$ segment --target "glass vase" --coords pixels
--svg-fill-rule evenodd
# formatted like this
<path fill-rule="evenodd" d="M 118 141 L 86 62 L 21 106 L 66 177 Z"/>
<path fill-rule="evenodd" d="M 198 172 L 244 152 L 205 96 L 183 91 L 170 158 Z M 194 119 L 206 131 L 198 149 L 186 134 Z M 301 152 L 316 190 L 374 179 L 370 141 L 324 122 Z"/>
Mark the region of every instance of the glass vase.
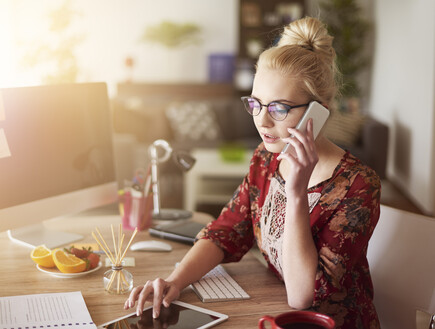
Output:
<path fill-rule="evenodd" d="M 123 263 L 121 264 L 112 264 L 111 269 L 105 272 L 103 278 L 103 284 L 105 289 L 108 293 L 115 294 L 122 294 L 127 293 L 131 291 L 133 287 L 133 275 L 128 271 L 124 269 Z"/>

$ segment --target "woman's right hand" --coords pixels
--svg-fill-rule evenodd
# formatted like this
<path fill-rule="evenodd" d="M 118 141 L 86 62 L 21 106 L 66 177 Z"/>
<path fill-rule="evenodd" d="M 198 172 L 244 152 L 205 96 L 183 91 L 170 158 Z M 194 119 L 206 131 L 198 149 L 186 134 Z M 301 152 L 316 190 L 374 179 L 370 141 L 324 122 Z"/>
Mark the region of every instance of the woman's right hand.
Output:
<path fill-rule="evenodd" d="M 196 281 L 222 261 L 224 257 L 224 252 L 214 242 L 204 239 L 200 239 L 188 252 L 179 264 L 166 280 L 159 278 L 152 281 L 148 281 L 145 285 L 136 287 L 132 291 L 129 296 L 124 305 L 124 309 L 129 309 L 134 307 L 137 301 L 136 313 L 139 317 L 143 312 L 145 302 L 149 301 L 153 303 L 153 318 L 159 317 L 162 303 L 166 307 L 170 306 L 171 302 L 178 298 L 182 290 L 190 284 Z"/>
<path fill-rule="evenodd" d="M 144 307 L 146 301 L 151 301 L 153 304 L 153 318 L 157 318 L 159 316 L 162 303 L 165 307 L 169 307 L 172 301 L 178 298 L 180 294 L 180 290 L 174 282 L 166 281 L 160 278 L 158 278 L 152 281 L 148 281 L 145 285 L 136 287 L 131 292 L 129 297 L 126 301 L 124 305 L 124 309 L 128 309 L 133 308 L 137 300 L 136 314 L 139 316 L 142 314 Z"/>

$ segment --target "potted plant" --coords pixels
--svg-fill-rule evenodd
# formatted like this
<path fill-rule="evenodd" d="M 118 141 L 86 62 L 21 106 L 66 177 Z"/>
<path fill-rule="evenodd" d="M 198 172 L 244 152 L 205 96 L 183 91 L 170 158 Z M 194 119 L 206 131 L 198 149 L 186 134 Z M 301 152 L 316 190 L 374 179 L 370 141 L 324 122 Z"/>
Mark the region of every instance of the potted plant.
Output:
<path fill-rule="evenodd" d="M 196 44 L 200 43 L 199 35 L 202 29 L 197 25 L 193 23 L 177 23 L 168 21 L 164 21 L 159 24 L 154 26 L 147 27 L 141 39 L 146 42 L 150 42 L 160 44 L 168 48 L 175 48 L 180 47 L 191 44 Z"/>
<path fill-rule="evenodd" d="M 370 62 L 370 57 L 365 51 L 368 33 L 370 32 L 371 26 L 368 20 L 364 18 L 362 11 L 356 0 L 325 0 L 320 3 L 322 20 L 327 26 L 329 33 L 334 37 L 333 44 L 337 54 L 337 64 L 342 74 L 343 84 L 341 91 L 341 104 L 346 104 L 348 100 L 355 102 L 361 95 L 361 88 L 358 80 L 358 76 L 363 70 L 367 68 Z"/>
<path fill-rule="evenodd" d="M 342 76 L 342 87 L 336 101 L 336 106 L 339 111 L 334 111 L 326 127 L 325 132 L 328 137 L 339 145 L 350 147 L 358 142 L 365 119 L 365 116 L 361 113 L 360 106 L 362 93 L 361 82 L 359 74 L 369 67 L 370 61 L 370 55 L 366 52 L 367 38 L 371 28 L 371 24 L 364 16 L 361 9 L 356 0 L 323 0 L 320 4 L 322 21 L 326 24 L 329 32 L 334 37 L 333 45 L 337 55 L 337 64 Z"/>

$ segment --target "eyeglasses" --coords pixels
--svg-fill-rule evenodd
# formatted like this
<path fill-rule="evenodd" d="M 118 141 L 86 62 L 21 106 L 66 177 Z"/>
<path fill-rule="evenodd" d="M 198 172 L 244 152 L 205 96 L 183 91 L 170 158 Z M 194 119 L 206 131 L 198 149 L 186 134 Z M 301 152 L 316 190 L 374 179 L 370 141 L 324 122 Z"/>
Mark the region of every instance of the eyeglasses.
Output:
<path fill-rule="evenodd" d="M 269 114 L 274 120 L 278 121 L 282 121 L 286 118 L 288 114 L 291 109 L 296 108 L 303 107 L 309 105 L 308 103 L 299 105 L 292 106 L 278 101 L 273 101 L 266 105 L 261 103 L 259 100 L 252 96 L 245 96 L 240 98 L 241 99 L 245 108 L 247 112 L 253 116 L 257 116 L 261 111 L 263 107 L 266 107 Z"/>

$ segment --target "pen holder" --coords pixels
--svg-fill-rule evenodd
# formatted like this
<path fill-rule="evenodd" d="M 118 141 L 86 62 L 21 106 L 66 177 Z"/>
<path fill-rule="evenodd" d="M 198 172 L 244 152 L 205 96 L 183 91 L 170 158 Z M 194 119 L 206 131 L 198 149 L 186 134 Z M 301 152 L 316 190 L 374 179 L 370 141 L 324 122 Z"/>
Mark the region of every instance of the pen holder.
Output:
<path fill-rule="evenodd" d="M 136 228 L 139 230 L 146 230 L 151 226 L 152 222 L 152 213 L 153 203 L 152 194 L 149 194 L 145 197 L 142 192 L 132 189 L 128 189 L 130 190 L 125 190 L 120 193 L 120 211 L 122 218 L 122 222 L 123 228 L 130 230 L 134 230 Z"/>
<path fill-rule="evenodd" d="M 133 275 L 128 271 L 124 269 L 124 261 L 120 264 L 112 264 L 111 269 L 105 272 L 103 277 L 103 281 L 104 287 L 106 291 L 112 294 L 121 294 L 126 293 L 132 290 L 133 286 Z"/>

